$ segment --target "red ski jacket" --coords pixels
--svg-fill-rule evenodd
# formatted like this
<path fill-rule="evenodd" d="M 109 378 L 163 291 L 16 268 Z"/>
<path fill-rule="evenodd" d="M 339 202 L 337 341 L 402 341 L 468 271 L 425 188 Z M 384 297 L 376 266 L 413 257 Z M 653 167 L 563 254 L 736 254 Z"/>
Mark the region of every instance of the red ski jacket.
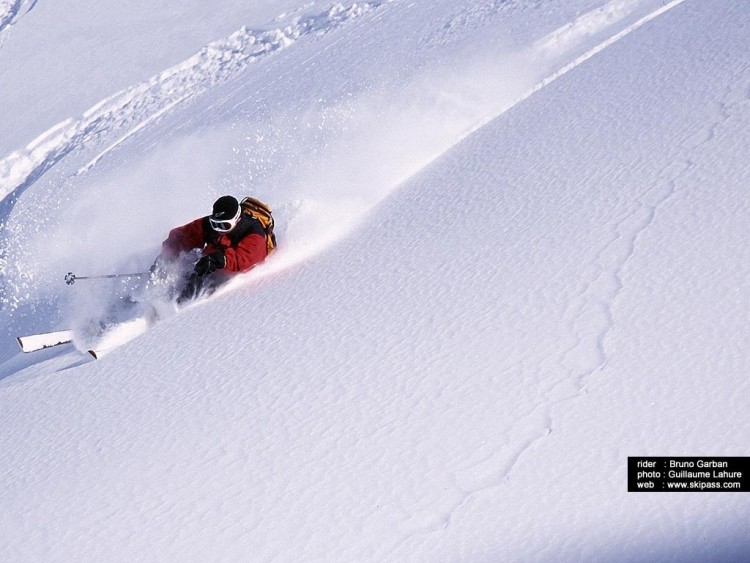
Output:
<path fill-rule="evenodd" d="M 267 255 L 266 236 L 260 221 L 250 216 L 243 214 L 239 222 L 230 233 L 218 233 L 212 229 L 207 216 L 171 230 L 168 237 L 162 244 L 162 254 L 175 259 L 181 252 L 185 252 L 195 249 L 201 249 L 204 256 L 219 251 L 223 251 L 226 261 L 225 271 L 237 273 L 247 271 L 265 259 Z"/>

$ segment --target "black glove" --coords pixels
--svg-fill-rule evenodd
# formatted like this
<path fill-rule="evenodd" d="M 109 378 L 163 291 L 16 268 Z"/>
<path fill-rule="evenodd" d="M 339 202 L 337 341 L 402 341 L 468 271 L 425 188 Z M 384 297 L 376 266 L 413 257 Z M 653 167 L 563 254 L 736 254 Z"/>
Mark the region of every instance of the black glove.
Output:
<path fill-rule="evenodd" d="M 201 277 L 214 272 L 218 269 L 223 269 L 226 265 L 226 258 L 222 252 L 214 252 L 200 258 L 193 268 L 197 276 Z"/>

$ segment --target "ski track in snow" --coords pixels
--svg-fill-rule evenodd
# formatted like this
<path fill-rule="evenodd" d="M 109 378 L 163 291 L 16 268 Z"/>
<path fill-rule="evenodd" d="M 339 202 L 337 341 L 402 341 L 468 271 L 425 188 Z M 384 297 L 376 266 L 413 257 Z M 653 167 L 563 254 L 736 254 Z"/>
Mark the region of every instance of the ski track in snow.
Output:
<path fill-rule="evenodd" d="M 259 58 L 286 48 L 306 35 L 328 33 L 346 23 L 396 0 L 371 0 L 346 7 L 337 3 L 321 14 L 296 19 L 291 25 L 266 31 L 251 30 L 243 27 L 225 39 L 213 42 L 188 59 L 162 72 L 143 83 L 133 86 L 99 102 L 78 118 L 69 118 L 44 132 L 22 149 L 17 150 L 0 160 L 0 196 L 6 216 L 15 199 L 67 155 L 89 145 L 93 146 L 99 139 L 124 131 L 119 138 L 77 171 L 78 176 L 89 170 L 108 153 L 182 103 L 194 99 L 214 86 L 227 81 Z M 653 0 L 614 0 L 559 29 L 536 43 L 532 48 L 532 56 L 553 61 L 575 48 L 587 37 L 609 28 L 646 5 L 653 4 Z M 494 110 L 458 139 L 457 143 L 510 107 L 520 102 L 633 30 L 685 0 L 673 0 L 646 17 L 555 72 L 509 106 Z M 499 3 L 494 1 L 485 11 L 498 9 Z"/>
<path fill-rule="evenodd" d="M 266 31 L 242 28 L 225 39 L 212 42 L 190 58 L 164 71 L 145 82 L 129 88 L 99 102 L 78 118 L 69 118 L 41 134 L 24 148 L 13 152 L 0 161 L 0 194 L 7 212 L 9 204 L 46 172 L 67 155 L 117 131 L 124 130 L 120 138 L 77 172 L 81 174 L 93 167 L 103 156 L 167 112 L 183 102 L 196 97 L 217 84 L 227 81 L 257 59 L 286 48 L 305 36 L 325 34 L 393 0 L 371 0 L 346 7 L 338 3 L 321 14 L 299 18 L 291 25 Z"/>
<path fill-rule="evenodd" d="M 748 99 L 739 99 L 730 91 L 725 99 L 718 101 L 715 120 L 696 133 L 693 140 L 687 140 L 680 144 L 682 155 L 665 165 L 656 184 L 641 195 L 633 211 L 612 222 L 612 237 L 603 244 L 583 276 L 581 287 L 574 300 L 570 302 L 562 318 L 567 328 L 571 343 L 561 356 L 551 359 L 561 375 L 551 381 L 545 393 L 552 406 L 573 398 L 584 392 L 588 378 L 604 368 L 608 361 L 605 341 L 615 325 L 615 310 L 623 285 L 621 277 L 622 272 L 636 252 L 639 238 L 654 222 L 660 210 L 681 193 L 680 180 L 694 167 L 694 160 L 691 155 L 716 139 L 715 131 L 731 118 L 733 109 L 748 103 Z"/>

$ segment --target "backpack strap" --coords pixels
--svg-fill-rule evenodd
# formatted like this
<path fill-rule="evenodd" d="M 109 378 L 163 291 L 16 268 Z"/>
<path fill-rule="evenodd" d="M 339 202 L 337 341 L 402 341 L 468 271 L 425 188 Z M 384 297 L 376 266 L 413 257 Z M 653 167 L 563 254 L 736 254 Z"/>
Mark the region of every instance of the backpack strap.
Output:
<path fill-rule="evenodd" d="M 252 234 L 255 234 L 265 238 L 266 237 L 266 233 L 260 221 L 254 217 L 246 214 L 242 214 L 236 227 L 229 233 L 227 235 L 231 242 L 233 247 L 235 247 L 246 237 Z"/>

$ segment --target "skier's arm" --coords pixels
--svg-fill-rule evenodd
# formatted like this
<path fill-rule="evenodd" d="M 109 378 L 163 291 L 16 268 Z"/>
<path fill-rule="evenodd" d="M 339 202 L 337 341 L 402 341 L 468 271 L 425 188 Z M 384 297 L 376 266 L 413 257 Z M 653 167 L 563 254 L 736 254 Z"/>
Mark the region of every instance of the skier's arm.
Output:
<path fill-rule="evenodd" d="M 204 219 L 200 218 L 189 223 L 171 230 L 168 237 L 162 244 L 162 255 L 172 258 L 178 257 L 178 253 L 204 247 L 203 223 Z"/>
<path fill-rule="evenodd" d="M 238 272 L 243 272 L 248 270 L 265 259 L 267 254 L 267 249 L 265 236 L 254 234 L 250 234 L 239 243 L 236 248 L 227 248 L 225 251 L 226 264 L 225 269 L 229 271 Z"/>

